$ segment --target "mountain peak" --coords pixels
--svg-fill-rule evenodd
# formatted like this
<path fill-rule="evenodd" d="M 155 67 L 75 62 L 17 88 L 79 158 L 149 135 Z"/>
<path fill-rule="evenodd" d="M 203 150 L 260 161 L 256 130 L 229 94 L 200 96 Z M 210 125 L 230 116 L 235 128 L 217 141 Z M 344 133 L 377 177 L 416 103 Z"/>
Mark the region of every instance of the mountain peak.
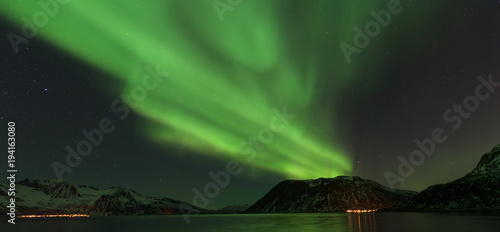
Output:
<path fill-rule="evenodd" d="M 75 187 L 71 185 L 67 182 L 63 180 L 34 180 L 24 179 L 24 180 L 17 182 L 21 185 L 35 189 L 40 191 L 46 194 L 51 196 L 53 198 L 66 198 L 66 199 L 75 197 L 79 197 L 81 196 Z"/>
<path fill-rule="evenodd" d="M 435 185 L 431 186 L 414 196 L 408 206 L 413 209 L 418 210 L 496 210 L 500 209 L 500 188 L 498 184 L 500 180 L 500 145 L 497 145 L 489 152 L 483 155 L 475 168 L 469 173 L 463 177 L 454 181 L 448 183 Z"/>
<path fill-rule="evenodd" d="M 494 173 L 500 172 L 500 144 L 496 146 L 491 150 L 491 151 L 483 155 L 480 160 L 476 167 L 474 168 L 472 172 L 467 175 L 475 175 L 489 173 L 493 172 Z"/>

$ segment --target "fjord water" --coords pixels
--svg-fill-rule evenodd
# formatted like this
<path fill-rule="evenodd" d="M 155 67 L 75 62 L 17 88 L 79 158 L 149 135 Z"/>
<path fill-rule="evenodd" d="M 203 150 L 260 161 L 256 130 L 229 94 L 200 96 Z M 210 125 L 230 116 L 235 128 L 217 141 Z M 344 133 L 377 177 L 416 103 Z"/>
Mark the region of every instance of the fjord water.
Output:
<path fill-rule="evenodd" d="M 332 214 L 268 214 L 216 215 L 194 215 L 189 217 L 190 224 L 187 224 L 181 215 L 163 216 L 130 216 L 108 217 L 72 218 L 52 218 L 16 219 L 16 225 L 7 224 L 5 219 L 0 225 L 0 231 L 35 231 L 39 232 L 52 231 L 70 231 L 74 232 L 101 231 L 132 231 L 136 232 L 145 231 L 239 231 L 277 232 L 288 231 L 320 232 L 325 231 L 370 231 L 410 231 L 500 231 L 500 214 L 464 214 L 442 213 L 407 213 L 379 212 L 381 213 L 348 214 L 344 213 Z"/>

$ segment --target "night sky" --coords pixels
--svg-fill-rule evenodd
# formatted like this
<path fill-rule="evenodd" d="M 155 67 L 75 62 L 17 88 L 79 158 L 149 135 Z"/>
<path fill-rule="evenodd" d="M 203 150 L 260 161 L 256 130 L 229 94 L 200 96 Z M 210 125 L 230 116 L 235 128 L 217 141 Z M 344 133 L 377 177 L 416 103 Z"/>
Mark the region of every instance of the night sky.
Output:
<path fill-rule="evenodd" d="M 325 1 L 211 0 L 189 1 L 54 1 L 55 5 L 40 6 L 36 1 L 3 1 L 0 11 L 0 71 L 0 139 L 5 142 L 7 122 L 14 121 L 16 125 L 18 179 L 58 179 L 53 166 L 72 168 L 58 176 L 72 184 L 101 187 L 122 186 L 146 195 L 168 197 L 192 203 L 193 187 L 203 191 L 205 184 L 213 181 L 209 173 L 225 171 L 237 161 L 241 172 L 230 176 L 230 181 L 210 202 L 208 209 L 232 204 L 253 203 L 281 180 L 357 175 L 389 186 L 386 177 L 388 172 L 398 175 L 399 157 L 409 160 L 411 152 L 420 148 L 414 142 L 431 138 L 435 128 L 441 128 L 446 141 L 435 144 L 435 151 L 421 159 L 412 174 L 394 187 L 419 191 L 430 185 L 447 182 L 461 177 L 473 169 L 482 155 L 500 142 L 500 86 L 478 87 L 486 81 L 500 82 L 500 3 L 496 1 L 399 1 Z M 103 125 L 111 132 L 102 134 L 102 140 L 70 167 L 66 159 L 67 147 L 76 151 L 79 141 L 88 140 L 84 134 Z M 41 26 L 26 30 L 24 17 L 33 24 L 33 15 Z M 380 15 L 381 25 L 372 14 Z M 390 21 L 384 14 L 390 12 Z"/>

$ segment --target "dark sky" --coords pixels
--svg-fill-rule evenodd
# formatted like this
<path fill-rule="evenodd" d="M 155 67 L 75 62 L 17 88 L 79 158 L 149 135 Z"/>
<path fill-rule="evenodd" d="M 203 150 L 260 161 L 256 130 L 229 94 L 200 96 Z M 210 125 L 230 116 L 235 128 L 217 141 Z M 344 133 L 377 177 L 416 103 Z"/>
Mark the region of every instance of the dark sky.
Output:
<path fill-rule="evenodd" d="M 242 203 L 252 204 L 280 181 L 290 177 L 295 168 L 312 161 L 319 171 L 332 167 L 337 175 L 357 175 L 388 185 L 384 173 L 390 172 L 398 176 L 399 156 L 409 161 L 410 153 L 418 148 L 414 141 L 428 139 L 435 128 L 441 128 L 448 137 L 401 183 L 395 187 L 420 191 L 430 185 L 451 181 L 469 173 L 483 155 L 500 142 L 500 87 L 491 87 L 497 91 L 479 90 L 482 95 L 489 93 L 456 129 L 451 128 L 457 121 L 446 122 L 442 115 L 457 104 L 473 104 L 480 76 L 500 83 L 499 57 L 500 5 L 499 1 L 401 1 L 402 12 L 392 15 L 392 19 L 359 54 L 352 54 L 348 63 L 339 46 L 342 41 L 352 45 L 356 34 L 354 27 L 362 28 L 375 18 L 369 12 L 387 8 L 386 3 L 368 3 L 354 7 L 347 2 L 302 1 L 252 2 L 246 1 L 225 14 L 222 22 L 210 1 L 202 1 L 198 4 L 178 1 L 158 5 L 159 11 L 149 14 L 136 14 L 133 5 L 116 2 L 117 8 L 108 8 L 124 21 L 115 28 L 142 28 L 127 23 L 130 19 L 145 27 L 137 32 L 145 37 L 155 37 L 154 44 L 141 44 L 141 35 L 130 43 L 113 39 L 112 33 L 93 30 L 91 22 L 76 30 L 98 41 L 107 41 L 126 52 L 116 52 L 112 46 L 100 50 L 91 39 L 87 43 L 95 57 L 85 57 L 85 51 L 74 48 L 87 39 L 74 35 L 59 20 L 73 16 L 65 11 L 86 8 L 69 4 L 60 7 L 60 12 L 26 44 L 20 44 L 16 54 L 7 36 L 10 32 L 21 34 L 23 11 L 9 13 L 0 9 L 0 60 L 0 139 L 5 142 L 7 122 L 16 122 L 16 161 L 19 179 L 57 179 L 51 163 L 65 164 L 66 146 L 74 147 L 85 138 L 81 131 L 97 128 L 103 118 L 111 119 L 116 131 L 104 135 L 103 140 L 71 173 L 65 173 L 62 178 L 73 184 L 83 184 L 100 187 L 122 186 L 149 195 L 174 198 L 192 203 L 193 188 L 203 189 L 204 185 L 212 181 L 208 173 L 224 170 L 231 159 L 240 162 L 242 174 L 232 176 L 228 187 L 220 189 L 219 195 L 210 201 L 209 208 Z M 297 152 L 300 147 L 289 148 L 298 154 L 281 154 L 295 163 L 281 166 L 280 159 L 252 163 L 232 155 L 231 148 L 239 144 L 225 139 L 217 132 L 224 131 L 235 136 L 255 133 L 254 127 L 244 125 L 227 112 L 238 112 L 239 108 L 229 105 L 232 99 L 247 110 L 270 106 L 280 109 L 284 102 L 292 112 L 297 112 L 297 123 L 292 122 L 280 137 L 296 131 L 305 136 L 298 143 L 305 146 L 311 143 L 316 147 L 333 149 L 321 155 Z M 181 77 L 194 90 L 165 96 L 151 103 L 147 100 L 123 120 L 110 107 L 113 101 L 130 90 L 130 79 L 121 77 L 119 69 L 129 70 L 124 60 L 133 60 L 141 65 L 155 67 L 153 52 L 132 52 L 158 44 L 157 50 L 171 48 L 173 55 L 162 62 L 173 77 Z M 162 108 L 189 109 L 212 95 L 200 95 L 211 91 L 222 96 L 221 102 L 213 102 L 212 116 L 191 110 L 183 111 L 183 121 L 168 117 L 160 122 L 155 117 L 173 112 L 157 110 Z M 223 85 L 209 85 L 219 80 L 205 73 L 213 72 L 205 62 L 220 68 L 221 78 L 234 80 L 234 91 L 227 91 Z M 215 147 L 204 151 L 203 146 L 196 146 L 184 139 L 186 135 L 198 135 L 203 142 Z M 266 151 L 279 153 L 285 151 L 286 140 L 276 140 Z M 345 157 L 350 167 L 343 169 L 328 162 Z M 202 139 L 207 127 L 211 129 L 217 140 Z M 184 76 L 191 69 L 197 72 L 196 82 Z M 189 124 L 205 126 L 202 132 L 188 130 Z M 267 24 L 279 29 L 278 38 L 267 34 L 276 32 L 265 28 Z M 238 102 L 241 96 L 248 96 L 255 105 Z M 297 174 L 308 178 L 335 177 L 326 175 Z M 167 126 L 165 138 L 153 133 Z M 69 36 L 60 39 L 53 29 Z M 244 120 L 253 120 L 254 114 L 247 113 Z M 254 76 L 265 76 L 266 80 L 256 81 Z M 159 28 L 165 30 L 157 35 L 151 32 Z M 190 38 L 175 45 L 178 38 Z M 198 54 L 205 58 L 188 60 Z M 247 73 L 236 63 L 253 71 Z M 274 61 L 271 56 L 290 61 Z M 287 90 L 280 90 L 280 84 L 286 84 Z M 228 106 L 219 112 L 215 106 Z M 218 43 L 207 43 L 213 36 Z M 167 13 L 174 11 L 182 12 L 173 16 Z M 115 19 L 108 15 L 99 20 Z M 314 74 L 307 76 L 311 66 Z M 295 71 L 301 77 L 291 77 Z M 449 117 L 460 114 L 451 111 Z M 223 58 L 222 53 L 234 55 Z M 303 84 L 313 80 L 314 85 Z M 5 164 L 0 170 L 5 173 Z"/>

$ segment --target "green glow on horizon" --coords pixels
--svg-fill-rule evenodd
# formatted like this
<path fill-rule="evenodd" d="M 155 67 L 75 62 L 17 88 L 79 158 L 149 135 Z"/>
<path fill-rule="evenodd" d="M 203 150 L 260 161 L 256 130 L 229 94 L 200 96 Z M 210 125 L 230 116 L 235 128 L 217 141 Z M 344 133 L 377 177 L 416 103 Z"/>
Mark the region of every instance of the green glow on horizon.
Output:
<path fill-rule="evenodd" d="M 145 66 L 154 67 L 158 65 L 170 75 L 134 109 L 148 120 L 144 124 L 144 133 L 169 146 L 176 144 L 207 155 L 226 160 L 232 159 L 291 178 L 305 179 L 350 174 L 353 163 L 338 142 L 338 135 L 332 122 L 337 122 L 334 109 L 310 108 L 320 102 L 316 68 L 319 61 L 313 57 L 304 62 L 298 62 L 293 55 L 294 49 L 284 45 L 288 35 L 279 14 L 280 8 L 272 1 L 246 1 L 225 15 L 226 19 L 221 22 L 210 0 L 201 1 L 196 4 L 190 1 L 144 1 L 137 5 L 132 1 L 73 1 L 61 6 L 59 11 L 36 35 L 57 47 L 100 69 L 113 75 L 127 84 L 122 93 L 130 93 L 131 89 L 141 84 Z M 272 108 L 281 110 L 286 106 L 289 113 L 297 115 L 283 131 L 276 133 L 273 141 L 265 145 L 266 149 L 258 152 L 255 160 L 247 161 L 248 155 L 239 154 L 238 145 L 268 126 L 273 115 Z M 375 8 L 373 3 L 361 5 L 347 1 L 337 4 L 348 13 L 348 22 L 344 22 L 333 31 L 341 40 L 352 41 L 352 28 L 357 25 L 363 25 L 370 16 L 367 9 Z M 0 12 L 16 23 L 21 24 L 20 18 L 33 15 L 41 9 L 36 1 L 5 1 Z M 342 89 L 356 72 L 357 67 L 339 66 L 331 82 L 335 84 L 331 91 Z M 321 32 L 317 27 L 320 19 L 303 19 L 311 25 L 311 36 Z M 345 63 L 344 57 L 340 58 L 331 62 Z M 330 125 L 322 127 L 322 121 L 328 121 Z"/>

